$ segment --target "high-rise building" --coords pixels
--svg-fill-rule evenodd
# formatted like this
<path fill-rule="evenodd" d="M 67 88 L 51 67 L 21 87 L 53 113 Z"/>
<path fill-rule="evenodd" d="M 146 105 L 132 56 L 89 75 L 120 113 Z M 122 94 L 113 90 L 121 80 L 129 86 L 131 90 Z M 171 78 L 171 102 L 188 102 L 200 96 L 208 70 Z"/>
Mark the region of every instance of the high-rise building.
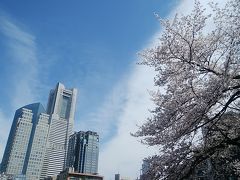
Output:
<path fill-rule="evenodd" d="M 55 89 L 50 91 L 49 97 L 48 101 L 47 112 L 50 116 L 50 125 L 49 136 L 46 155 L 45 155 L 43 168 L 42 169 L 41 178 L 49 176 L 53 176 L 59 174 L 64 168 L 66 161 L 69 137 L 72 133 L 73 125 L 74 121 L 75 107 L 76 103 L 77 89 L 73 88 L 74 89 L 66 89 L 62 83 L 58 83 Z"/>
<path fill-rule="evenodd" d="M 119 174 L 115 174 L 115 180 L 129 180 L 131 179 L 127 177 L 123 177 L 118 173 Z"/>
<path fill-rule="evenodd" d="M 148 160 L 147 159 L 143 159 L 142 168 L 140 172 L 141 172 L 140 176 L 140 180 L 147 180 L 152 178 L 149 176 L 149 172 L 148 172 L 150 168 L 150 165 Z"/>
<path fill-rule="evenodd" d="M 120 180 L 120 174 L 115 174 L 115 180 Z"/>
<path fill-rule="evenodd" d="M 93 174 L 97 174 L 98 170 L 98 165 L 99 145 L 99 135 L 95 132 L 89 131 L 85 132 L 83 131 L 79 131 L 70 136 L 69 143 L 67 161 L 66 166 L 70 168 L 73 167 L 75 172 L 82 173 Z"/>
<path fill-rule="evenodd" d="M 45 110 L 40 103 L 33 103 L 25 106 L 17 110 L 15 114 L 11 128 L 6 147 L 4 153 L 1 165 L 1 172 L 7 174 L 15 176 L 16 175 L 26 175 L 26 178 L 32 180 L 40 178 L 41 169 L 43 164 L 44 156 L 47 142 L 49 126 L 49 115 L 45 114 Z"/>

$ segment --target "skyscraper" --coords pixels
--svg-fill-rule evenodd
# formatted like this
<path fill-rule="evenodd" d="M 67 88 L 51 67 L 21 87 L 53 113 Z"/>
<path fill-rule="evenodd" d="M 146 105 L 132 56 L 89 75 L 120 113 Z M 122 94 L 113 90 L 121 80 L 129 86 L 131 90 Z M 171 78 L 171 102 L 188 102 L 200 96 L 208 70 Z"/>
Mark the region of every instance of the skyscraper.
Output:
<path fill-rule="evenodd" d="M 48 176 L 58 175 L 63 169 L 66 161 L 66 159 L 69 137 L 72 133 L 74 119 L 76 100 L 77 91 L 75 88 L 71 89 L 66 89 L 62 83 L 58 83 L 55 89 L 50 91 L 49 97 L 48 101 L 47 112 L 50 116 L 50 124 L 49 137 L 48 141 L 47 150 L 44 160 L 44 164 L 42 169 L 41 178 Z"/>
<path fill-rule="evenodd" d="M 115 180 L 120 180 L 120 174 L 115 174 Z"/>
<path fill-rule="evenodd" d="M 98 170 L 98 165 L 99 145 L 99 135 L 95 132 L 89 131 L 85 132 L 83 131 L 79 131 L 70 136 L 69 143 L 67 161 L 66 166 L 69 167 L 74 167 L 74 171 L 80 173 L 97 174 Z"/>
<path fill-rule="evenodd" d="M 46 114 L 43 106 L 39 103 L 33 103 L 25 106 L 17 110 L 15 114 L 10 132 L 5 150 L 2 161 L 1 166 L 1 172 L 11 175 L 18 175 L 25 174 L 28 179 L 39 179 L 43 163 L 46 146 L 48 136 L 49 124 L 49 115 Z"/>

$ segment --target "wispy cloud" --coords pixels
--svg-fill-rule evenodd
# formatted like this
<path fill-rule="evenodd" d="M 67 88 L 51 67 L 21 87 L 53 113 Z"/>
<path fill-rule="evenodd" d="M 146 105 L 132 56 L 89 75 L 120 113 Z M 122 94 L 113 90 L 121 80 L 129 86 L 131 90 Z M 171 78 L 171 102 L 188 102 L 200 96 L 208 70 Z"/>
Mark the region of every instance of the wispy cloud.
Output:
<path fill-rule="evenodd" d="M 10 57 L 10 62 L 15 67 L 11 73 L 10 76 L 12 84 L 12 87 L 14 87 L 14 91 L 12 93 L 12 99 L 10 100 L 14 109 L 26 104 L 35 100 L 35 96 L 32 91 L 35 87 L 37 83 L 38 75 L 38 63 L 37 56 L 35 38 L 32 34 L 27 32 L 14 21 L 10 17 L 3 13 L 1 13 L 0 18 L 0 31 L 5 37 L 6 44 L 8 48 L 7 51 Z"/>
<path fill-rule="evenodd" d="M 100 148 L 103 150 L 100 153 L 100 164 L 99 162 L 100 172 L 108 179 L 113 179 L 114 174 L 118 172 L 124 176 L 135 177 L 139 176 L 139 174 L 141 167 L 141 162 L 143 158 L 153 153 L 154 152 L 152 148 L 148 148 L 144 146 L 135 138 L 130 135 L 131 132 L 135 132 L 137 129 L 137 125 L 143 123 L 150 114 L 148 110 L 152 108 L 153 104 L 150 98 L 148 91 L 153 89 L 153 82 L 154 72 L 150 69 L 146 67 L 142 66 L 135 66 L 130 76 L 126 81 L 127 85 L 124 89 L 126 97 L 125 96 L 126 101 L 123 108 L 122 112 L 119 116 L 119 119 L 116 126 L 117 127 L 117 132 L 110 142 Z"/>
<path fill-rule="evenodd" d="M 9 92 L 9 99 L 8 101 L 11 107 L 11 110 L 7 109 L 3 109 L 6 108 L 2 106 L 0 110 L 0 122 L 1 126 L 0 137 L 0 161 L 2 156 L 6 143 L 12 121 L 14 114 L 5 114 L 10 112 L 14 113 L 14 111 L 22 106 L 32 102 L 36 99 L 37 95 L 36 87 L 38 83 L 38 68 L 37 49 L 36 45 L 35 38 L 32 34 L 26 31 L 23 26 L 14 20 L 8 15 L 5 13 L 0 11 L 0 36 L 4 37 L 1 41 L 6 45 L 7 55 L 8 59 L 2 59 L 2 61 L 7 61 L 9 62 L 4 64 L 11 64 L 4 68 L 9 68 L 6 75 L 6 80 L 11 88 L 5 87 Z"/>
<path fill-rule="evenodd" d="M 80 121 L 75 124 L 75 129 L 87 130 L 91 129 L 99 133 L 101 144 L 100 150 L 99 169 L 100 174 L 104 175 L 106 179 L 113 179 L 114 174 L 119 172 L 126 176 L 133 177 L 139 176 L 142 160 L 145 157 L 153 153 L 155 151 L 151 148 L 147 148 L 143 145 L 135 138 L 130 135 L 131 131 L 132 133 L 137 130 L 137 126 L 144 122 L 150 114 L 148 110 L 153 107 L 153 102 L 149 99 L 151 98 L 148 91 L 154 89 L 153 84 L 154 71 L 148 67 L 142 66 L 137 66 L 135 61 L 133 62 L 131 71 L 122 78 L 115 86 L 110 94 L 108 95 L 103 103 L 96 112 L 92 112 L 86 121 Z"/>
<path fill-rule="evenodd" d="M 75 129 L 88 130 L 92 130 L 98 132 L 101 137 L 102 140 L 105 141 L 109 140 L 110 136 L 111 136 L 116 133 L 116 126 L 120 116 L 122 114 L 123 108 L 124 107 L 127 100 L 126 93 L 125 88 L 126 90 L 126 82 L 121 81 L 114 87 L 111 93 L 106 98 L 104 102 L 95 112 L 91 112 L 87 117 L 87 121 L 78 121 L 80 122 L 75 124 Z"/>
<path fill-rule="evenodd" d="M 0 108 L 0 123 L 1 127 L 0 134 L 0 163 L 2 158 L 2 157 L 6 143 L 8 136 L 11 124 L 10 122 L 9 124 L 9 117 L 6 117 L 4 113 L 3 113 Z"/>

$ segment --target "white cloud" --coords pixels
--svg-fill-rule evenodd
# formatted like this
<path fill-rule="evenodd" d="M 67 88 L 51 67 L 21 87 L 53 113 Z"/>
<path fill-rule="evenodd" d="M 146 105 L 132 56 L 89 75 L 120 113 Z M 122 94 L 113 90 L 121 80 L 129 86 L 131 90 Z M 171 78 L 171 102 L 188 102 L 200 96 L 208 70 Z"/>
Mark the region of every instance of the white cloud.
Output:
<path fill-rule="evenodd" d="M 125 97 L 128 100 L 123 104 L 119 104 L 119 106 L 123 105 L 122 110 L 117 122 L 117 133 L 104 147 L 100 147 L 101 150 L 100 155 L 99 170 L 100 174 L 104 175 L 107 180 L 114 179 L 114 174 L 119 173 L 124 176 L 127 176 L 133 179 L 137 177 L 139 173 L 141 166 L 141 160 L 145 157 L 155 152 L 154 150 L 145 146 L 141 145 L 136 138 L 130 136 L 130 132 L 135 132 L 137 128 L 136 124 L 142 124 L 146 119 L 149 115 L 148 109 L 152 109 L 153 105 L 148 92 L 149 89 L 153 89 L 153 84 L 154 72 L 146 67 L 138 66 L 133 68 L 132 72 L 129 74 L 129 78 L 124 81 L 127 85 L 124 85 Z M 171 11 L 168 17 L 171 18 L 177 13 L 184 14 L 190 13 L 193 8 L 194 1 L 190 0 L 183 0 L 175 9 Z M 148 48 L 156 45 L 157 41 L 156 40 L 162 32 L 158 31 L 144 48 Z M 204 7 L 208 6 L 208 0 L 200 1 Z M 207 14 L 212 12 L 209 7 L 205 10 Z M 220 0 L 217 2 L 221 5 L 226 0 Z M 211 22 L 208 22 L 208 28 L 211 29 Z M 105 104 L 109 103 L 106 100 Z"/>
<path fill-rule="evenodd" d="M 9 117 L 6 117 L 0 108 L 0 123 L 1 127 L 0 134 L 0 162 L 1 162 L 3 151 L 4 153 L 6 143 L 7 141 L 8 136 L 11 124 L 10 122 L 9 124 Z"/>
<path fill-rule="evenodd" d="M 87 116 L 87 121 L 80 121 L 76 123 L 75 124 L 75 129 L 77 130 L 81 129 L 82 130 L 89 130 L 96 131 L 100 135 L 101 139 L 108 139 L 111 134 L 112 136 L 113 130 L 114 132 L 113 128 L 118 120 L 120 115 L 122 112 L 124 105 L 126 102 L 126 91 L 125 93 L 126 82 L 120 81 L 114 88 L 111 93 L 106 98 L 106 99 L 102 105 L 98 108 L 96 112 L 90 112 L 92 113 Z"/>
<path fill-rule="evenodd" d="M 11 72 L 11 79 L 14 89 L 12 93 L 13 98 L 11 101 L 13 109 L 16 109 L 31 102 L 35 101 L 35 96 L 33 92 L 35 89 L 37 82 L 37 77 L 38 71 L 37 73 L 38 63 L 36 49 L 35 37 L 30 33 L 29 33 L 19 26 L 11 18 L 4 14 L 0 14 L 0 32 L 5 36 L 6 42 L 8 49 L 8 53 L 11 58 L 8 63 L 12 63 L 16 67 L 14 72 Z"/>
<path fill-rule="evenodd" d="M 154 72 L 148 68 L 143 66 L 136 66 L 132 73 L 127 81 L 127 85 L 125 89 L 124 89 L 127 101 L 124 105 L 122 112 L 120 116 L 116 127 L 118 127 L 116 136 L 108 143 L 103 147 L 99 148 L 103 150 L 100 152 L 99 169 L 100 173 L 104 175 L 107 180 L 113 179 L 114 175 L 118 172 L 124 176 L 131 177 L 131 178 L 139 176 L 140 171 L 141 167 L 141 162 L 143 158 L 153 153 L 153 149 L 147 147 L 142 145 L 138 140 L 129 134 L 135 132 L 137 129 L 137 124 L 143 123 L 149 115 L 148 109 L 154 106 L 147 91 L 153 89 L 153 82 Z"/>

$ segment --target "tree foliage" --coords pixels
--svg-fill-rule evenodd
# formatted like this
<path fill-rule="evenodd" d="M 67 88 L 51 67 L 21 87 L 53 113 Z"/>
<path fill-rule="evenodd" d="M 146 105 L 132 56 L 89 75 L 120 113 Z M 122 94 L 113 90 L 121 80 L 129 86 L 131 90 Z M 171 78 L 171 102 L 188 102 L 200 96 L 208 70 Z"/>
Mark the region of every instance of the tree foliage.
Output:
<path fill-rule="evenodd" d="M 134 135 L 137 137 L 142 137 L 142 142 L 151 146 L 159 146 L 160 154 L 148 158 L 150 165 L 149 174 L 152 179 L 182 179 L 189 178 L 193 173 L 196 167 L 207 159 L 212 159 L 213 165 L 217 167 L 223 161 L 227 164 L 225 170 L 232 174 L 239 174 L 239 157 L 237 157 L 231 152 L 236 152 L 235 148 L 240 148 L 240 132 L 239 134 L 240 122 L 239 114 L 240 106 L 240 7 L 240 0 L 230 0 L 223 9 L 212 3 L 213 15 L 206 15 L 205 10 L 197 0 L 195 6 L 191 14 L 180 17 L 176 15 L 173 21 L 159 19 L 164 30 L 159 40 L 159 45 L 153 48 L 143 51 L 141 55 L 143 60 L 142 64 L 153 67 L 157 73 L 155 80 L 155 85 L 159 87 L 158 91 L 152 93 L 152 98 L 157 108 L 151 111 L 152 115 L 139 129 Z M 211 31 L 205 23 L 211 18 Z M 221 169 L 220 166 L 215 169 Z"/>

